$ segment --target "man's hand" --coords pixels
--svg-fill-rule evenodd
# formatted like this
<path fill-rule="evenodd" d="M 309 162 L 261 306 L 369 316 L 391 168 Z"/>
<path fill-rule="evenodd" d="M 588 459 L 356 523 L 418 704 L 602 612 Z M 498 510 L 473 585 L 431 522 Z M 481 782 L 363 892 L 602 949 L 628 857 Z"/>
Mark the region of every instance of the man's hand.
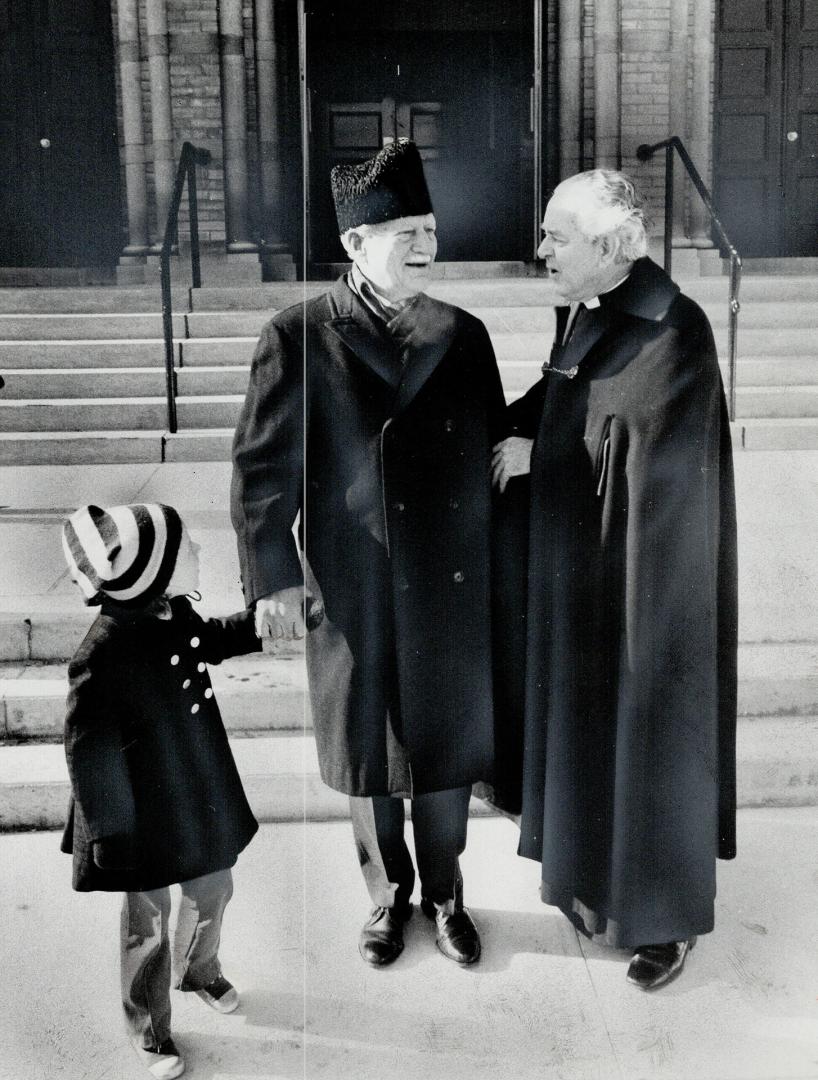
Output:
<path fill-rule="evenodd" d="M 504 492 L 508 482 L 512 477 L 530 474 L 530 466 L 533 440 L 515 436 L 507 438 L 493 448 L 492 465 L 492 483 L 499 488 L 500 492 Z"/>
<path fill-rule="evenodd" d="M 306 594 L 302 587 L 297 586 L 284 589 L 258 600 L 255 606 L 255 631 L 265 647 L 274 647 L 280 641 L 301 640 L 306 634 L 302 605 Z"/>

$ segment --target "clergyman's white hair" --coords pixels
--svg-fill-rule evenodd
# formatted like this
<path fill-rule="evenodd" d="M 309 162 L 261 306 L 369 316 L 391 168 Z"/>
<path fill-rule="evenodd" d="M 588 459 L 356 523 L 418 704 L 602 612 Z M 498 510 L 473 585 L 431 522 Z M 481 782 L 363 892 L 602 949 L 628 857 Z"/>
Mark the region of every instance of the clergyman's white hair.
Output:
<path fill-rule="evenodd" d="M 573 175 L 558 185 L 553 196 L 563 201 L 574 215 L 580 231 L 590 239 L 606 238 L 611 245 L 615 262 L 632 262 L 648 253 L 647 224 L 643 200 L 629 176 L 615 170 L 599 168 Z"/>

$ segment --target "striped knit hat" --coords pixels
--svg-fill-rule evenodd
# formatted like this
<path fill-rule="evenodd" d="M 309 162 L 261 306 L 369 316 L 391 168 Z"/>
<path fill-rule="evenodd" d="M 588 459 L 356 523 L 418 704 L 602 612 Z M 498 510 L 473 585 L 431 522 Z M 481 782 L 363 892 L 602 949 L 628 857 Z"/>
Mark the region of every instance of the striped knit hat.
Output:
<path fill-rule="evenodd" d="M 182 522 L 175 508 L 160 504 L 135 504 L 102 509 L 92 504 L 79 509 L 64 523 L 62 537 L 63 547 L 72 578 L 81 590 L 88 605 L 99 605 L 105 595 L 123 606 L 141 607 L 164 593 L 173 575 L 182 536 Z"/>

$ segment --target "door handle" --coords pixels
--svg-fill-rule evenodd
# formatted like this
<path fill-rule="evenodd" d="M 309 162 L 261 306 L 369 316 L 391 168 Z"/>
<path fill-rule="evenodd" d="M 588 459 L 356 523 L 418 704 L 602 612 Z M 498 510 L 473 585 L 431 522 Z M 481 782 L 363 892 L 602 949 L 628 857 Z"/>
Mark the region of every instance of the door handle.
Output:
<path fill-rule="evenodd" d="M 789 142 L 796 142 L 799 137 L 799 132 L 792 130 L 794 131 L 788 131 L 786 137 Z"/>

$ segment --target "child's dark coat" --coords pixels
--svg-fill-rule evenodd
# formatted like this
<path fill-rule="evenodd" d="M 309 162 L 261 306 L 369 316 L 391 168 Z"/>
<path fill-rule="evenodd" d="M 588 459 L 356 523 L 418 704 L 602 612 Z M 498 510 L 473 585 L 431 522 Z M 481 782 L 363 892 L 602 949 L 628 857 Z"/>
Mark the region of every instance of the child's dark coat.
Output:
<path fill-rule="evenodd" d="M 107 600 L 69 666 L 70 687 L 65 728 L 65 749 L 73 791 L 61 850 L 73 854 L 73 886 L 76 890 L 145 891 L 201 876 L 233 865 L 258 828 L 242 788 L 205 665 L 260 648 L 249 611 L 223 619 L 201 619 L 183 597 L 171 600 L 173 619 L 163 620 L 141 611 L 128 611 Z M 94 841 L 105 870 L 94 864 Z"/>

